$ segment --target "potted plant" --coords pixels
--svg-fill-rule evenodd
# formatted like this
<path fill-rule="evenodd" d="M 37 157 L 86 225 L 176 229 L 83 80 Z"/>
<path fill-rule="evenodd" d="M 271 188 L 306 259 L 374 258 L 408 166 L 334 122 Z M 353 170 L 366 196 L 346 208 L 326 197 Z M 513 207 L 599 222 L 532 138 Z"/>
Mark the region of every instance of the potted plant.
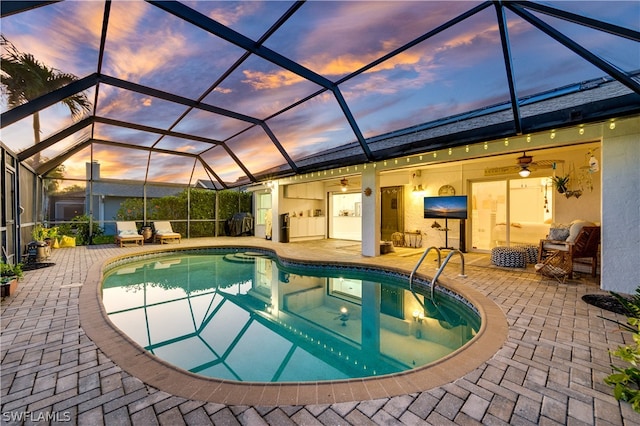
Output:
<path fill-rule="evenodd" d="M 557 191 L 561 194 L 565 193 L 567 191 L 567 187 L 569 180 L 569 175 L 564 175 L 566 176 L 553 176 L 552 180 L 554 186 Z"/>
<path fill-rule="evenodd" d="M 45 241 L 49 236 L 49 230 L 40 224 L 36 224 L 33 229 L 32 233 L 33 241 L 28 246 L 29 254 L 29 258 L 35 261 L 40 261 L 46 259 L 50 256 L 50 246 Z"/>
<path fill-rule="evenodd" d="M 50 248 L 58 248 L 59 246 L 59 240 L 58 242 L 59 234 L 58 227 L 53 227 L 46 229 L 45 227 L 46 235 L 44 240 Z"/>
<path fill-rule="evenodd" d="M 47 237 L 48 239 L 48 229 L 43 226 L 40 224 L 36 224 L 33 229 L 32 234 L 33 240 L 37 242 L 44 242 Z"/>
<path fill-rule="evenodd" d="M 5 297 L 9 296 L 14 293 L 17 289 L 18 280 L 22 278 L 23 276 L 22 264 L 19 263 L 15 265 L 11 264 L 8 264 L 1 260 L 0 267 L 0 281 L 1 297 Z"/>

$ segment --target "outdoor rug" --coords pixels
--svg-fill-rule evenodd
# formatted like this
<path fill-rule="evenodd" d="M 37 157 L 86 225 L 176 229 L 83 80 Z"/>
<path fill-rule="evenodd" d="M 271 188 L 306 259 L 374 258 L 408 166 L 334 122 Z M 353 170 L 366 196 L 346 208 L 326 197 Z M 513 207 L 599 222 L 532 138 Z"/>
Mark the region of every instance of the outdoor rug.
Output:
<path fill-rule="evenodd" d="M 593 306 L 622 315 L 628 315 L 628 311 L 624 307 L 615 297 L 611 295 L 597 294 L 587 294 L 582 296 L 582 300 L 587 303 Z"/>
<path fill-rule="evenodd" d="M 22 269 L 24 272 L 29 271 L 40 269 L 48 267 L 53 266 L 56 264 L 52 262 L 37 262 L 35 263 L 26 263 L 22 265 Z"/>

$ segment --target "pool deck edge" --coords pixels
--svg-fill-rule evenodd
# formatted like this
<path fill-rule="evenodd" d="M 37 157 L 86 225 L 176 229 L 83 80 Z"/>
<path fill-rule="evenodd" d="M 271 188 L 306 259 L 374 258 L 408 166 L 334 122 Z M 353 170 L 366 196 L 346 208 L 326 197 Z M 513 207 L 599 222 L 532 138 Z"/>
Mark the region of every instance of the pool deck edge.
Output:
<path fill-rule="evenodd" d="M 439 282 L 469 300 L 480 312 L 482 320 L 481 327 L 473 341 L 446 357 L 428 365 L 413 370 L 385 376 L 328 382 L 275 383 L 234 382 L 200 376 L 178 368 L 167 363 L 150 354 L 127 337 L 109 321 L 101 301 L 101 284 L 104 268 L 115 260 L 128 257 L 136 257 L 150 253 L 225 247 L 231 247 L 227 244 L 220 245 L 206 245 L 156 246 L 110 258 L 91 266 L 79 296 L 80 324 L 89 338 L 120 368 L 151 386 L 168 393 L 181 397 L 231 405 L 291 405 L 324 404 L 362 400 L 362 395 L 368 395 L 369 399 L 376 399 L 423 391 L 454 381 L 472 371 L 495 355 L 507 340 L 508 328 L 506 316 L 494 302 L 464 283 L 463 279 L 440 278 Z M 302 261 L 318 261 L 318 259 L 307 259 L 303 256 L 285 252 L 277 247 L 267 247 L 281 258 Z M 363 258 L 359 262 L 357 258 L 347 262 L 365 267 L 382 267 L 371 262 L 377 258 Z M 261 245 L 238 244 L 249 249 L 266 249 Z M 383 268 L 410 274 L 404 267 Z"/>

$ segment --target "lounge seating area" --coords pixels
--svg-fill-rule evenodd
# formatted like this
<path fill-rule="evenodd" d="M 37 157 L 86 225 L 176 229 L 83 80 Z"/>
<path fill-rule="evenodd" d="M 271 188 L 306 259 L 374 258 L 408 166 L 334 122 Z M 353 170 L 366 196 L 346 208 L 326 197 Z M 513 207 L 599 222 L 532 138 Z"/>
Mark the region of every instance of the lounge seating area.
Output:
<path fill-rule="evenodd" d="M 116 244 L 122 247 L 129 245 L 144 246 L 145 236 L 140 233 L 138 229 L 135 221 L 118 221 L 116 224 L 116 234 L 114 238 Z M 164 244 L 172 242 L 180 243 L 182 238 L 181 234 L 174 231 L 169 221 L 157 221 L 153 223 L 153 237 L 152 241 L 155 243 Z"/>

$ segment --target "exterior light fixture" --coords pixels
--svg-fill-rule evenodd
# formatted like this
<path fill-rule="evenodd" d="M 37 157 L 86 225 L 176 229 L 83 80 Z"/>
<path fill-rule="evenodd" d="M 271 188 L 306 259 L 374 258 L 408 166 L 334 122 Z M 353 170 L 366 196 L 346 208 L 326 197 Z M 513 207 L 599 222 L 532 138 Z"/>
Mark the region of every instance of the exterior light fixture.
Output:
<path fill-rule="evenodd" d="M 348 180 L 346 178 L 342 178 L 340 182 L 341 186 L 341 191 L 346 193 L 348 185 Z"/>
<path fill-rule="evenodd" d="M 532 164 L 533 157 L 526 155 L 526 153 L 523 153 L 523 155 L 517 159 L 517 163 L 520 168 L 518 172 L 520 176 L 524 178 L 529 176 L 530 175 L 530 171 L 528 167 Z"/>
<path fill-rule="evenodd" d="M 530 174 L 530 170 L 526 167 L 524 167 L 518 172 L 521 177 L 525 178 L 529 176 Z"/>

